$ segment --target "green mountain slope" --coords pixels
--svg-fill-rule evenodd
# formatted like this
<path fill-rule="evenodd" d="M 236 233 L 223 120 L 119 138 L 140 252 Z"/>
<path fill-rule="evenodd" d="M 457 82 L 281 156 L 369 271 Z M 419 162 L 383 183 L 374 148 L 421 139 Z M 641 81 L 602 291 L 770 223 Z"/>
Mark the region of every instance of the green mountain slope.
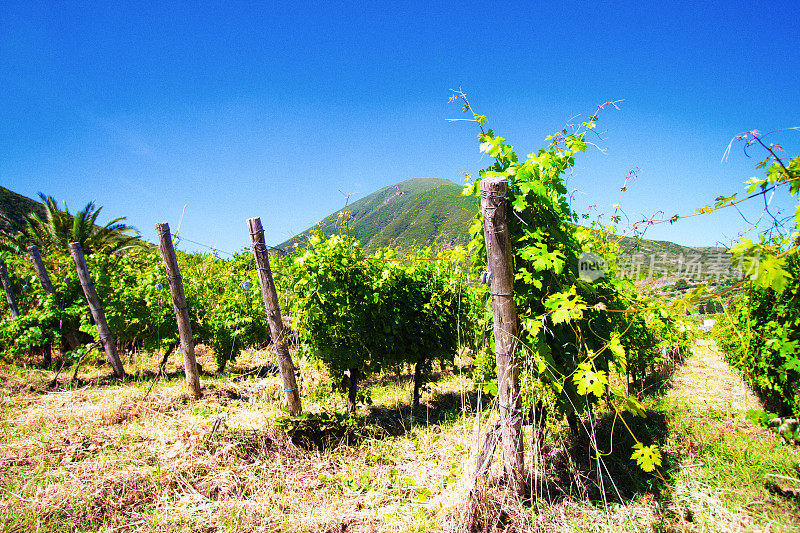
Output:
<path fill-rule="evenodd" d="M 477 198 L 461 196 L 462 187 L 448 180 L 433 178 L 414 178 L 379 190 L 349 205 L 351 234 L 359 240 L 368 252 L 387 246 L 402 248 L 414 245 L 423 246 L 438 244 L 448 246 L 467 245 L 470 240 L 468 230 L 479 207 Z M 729 266 L 729 257 L 720 247 L 688 247 L 670 242 L 622 237 L 620 244 L 623 267 L 629 271 L 631 277 L 659 278 L 673 276 L 699 279 L 706 277 L 715 270 Z M 41 203 L 0 186 L 0 213 L 15 222 L 21 222 L 23 214 L 33 211 L 44 212 Z M 290 249 L 294 243 L 304 243 L 315 228 L 329 235 L 339 233 L 339 210 L 325 218 L 312 228 L 281 244 L 281 248 Z"/>
<path fill-rule="evenodd" d="M 479 208 L 477 198 L 461 196 L 462 187 L 448 180 L 429 178 L 416 178 L 383 188 L 351 204 L 348 208 L 352 216 L 350 223 L 351 234 L 359 240 L 367 252 L 386 246 L 402 248 L 414 245 L 424 246 L 434 244 L 451 245 L 466 245 L 469 241 L 468 229 Z M 730 256 L 721 247 L 689 247 L 666 241 L 620 237 L 620 254 L 624 276 L 635 278 L 657 278 L 682 277 L 699 280 L 715 277 L 714 272 L 725 278 L 729 277 Z M 340 209 L 311 228 L 278 246 L 289 250 L 294 243 L 304 244 L 312 230 L 320 230 L 329 235 L 340 232 Z"/>
<path fill-rule="evenodd" d="M 21 224 L 23 220 L 24 215 L 33 211 L 43 214 L 44 210 L 41 203 L 0 186 L 0 214 L 11 221 L 15 224 Z M 0 218 L 0 226 L 4 226 L 3 222 Z"/>
<path fill-rule="evenodd" d="M 462 187 L 448 180 L 432 178 L 414 178 L 379 190 L 351 204 L 348 208 L 351 215 L 350 224 L 351 234 L 361 242 L 366 251 L 372 251 L 383 246 L 405 247 L 413 245 L 423 246 L 435 244 L 452 245 L 465 245 L 469 242 L 468 229 L 470 222 L 478 210 L 477 198 L 461 196 Z M 340 210 L 325 218 L 314 227 L 279 245 L 284 248 L 290 247 L 295 243 L 304 243 L 312 230 L 320 230 L 329 235 L 339 232 Z"/>
<path fill-rule="evenodd" d="M 710 279 L 717 281 L 727 280 L 738 276 L 731 269 L 731 256 L 724 247 L 689 247 L 670 242 L 622 236 L 619 241 L 619 255 L 623 277 L 654 279 L 672 277 L 690 279 L 698 281 Z"/>

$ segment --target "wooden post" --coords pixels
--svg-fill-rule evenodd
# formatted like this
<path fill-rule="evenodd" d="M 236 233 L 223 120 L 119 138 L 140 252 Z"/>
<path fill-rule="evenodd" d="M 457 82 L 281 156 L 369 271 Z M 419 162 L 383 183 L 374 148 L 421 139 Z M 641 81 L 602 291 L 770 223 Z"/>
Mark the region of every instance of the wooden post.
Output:
<path fill-rule="evenodd" d="M 69 248 L 75 264 L 78 277 L 91 312 L 93 318 L 98 329 L 100 339 L 116 377 L 122 379 L 125 375 L 124 368 L 118 355 L 115 341 L 108 327 L 105 314 L 101 303 L 98 297 L 85 262 L 83 251 L 79 242 L 70 242 Z"/>
<path fill-rule="evenodd" d="M 294 373 L 295 369 L 286 342 L 285 333 L 278 298 L 270 268 L 268 252 L 265 244 L 264 233 L 260 218 L 248 218 L 248 225 L 261 286 L 263 299 L 267 312 L 271 337 L 276 350 L 277 362 L 283 380 L 284 388 L 291 415 L 296 417 L 302 413 L 302 405 Z"/>
<path fill-rule="evenodd" d="M 38 278 L 46 294 L 54 294 L 55 292 L 53 285 L 45 268 L 38 249 L 37 245 L 32 245 L 26 248 L 31 259 Z M 64 333 L 65 340 L 70 350 L 75 350 L 79 344 L 75 331 L 69 330 Z"/>
<path fill-rule="evenodd" d="M 30 245 L 27 249 L 37 275 L 46 294 L 54 294 L 54 289 L 48 273 L 45 268 L 38 249 L 37 245 Z"/>
<path fill-rule="evenodd" d="M 168 223 L 167 222 L 156 224 L 160 250 L 165 266 L 177 324 L 183 357 L 186 383 L 192 397 L 196 399 L 202 396 L 194 348 L 192 332 L 187 308 L 182 280 L 176 258 Z"/>
<path fill-rule="evenodd" d="M 12 318 L 15 319 L 19 317 L 19 313 L 16 301 L 14 296 L 9 277 L 8 276 L 4 260 L 0 257 L 0 280 L 2 283 L 6 299 Z"/>
<path fill-rule="evenodd" d="M 498 382 L 498 401 L 500 414 L 504 468 L 510 489 L 521 495 L 524 491 L 524 452 L 522 436 L 522 413 L 519 380 L 519 366 L 516 356 L 518 325 L 517 311 L 513 297 L 513 275 L 511 247 L 506 217 L 507 207 L 507 179 L 502 177 L 484 178 L 480 185 L 489 278 L 488 285 L 492 300 L 495 346 Z"/>

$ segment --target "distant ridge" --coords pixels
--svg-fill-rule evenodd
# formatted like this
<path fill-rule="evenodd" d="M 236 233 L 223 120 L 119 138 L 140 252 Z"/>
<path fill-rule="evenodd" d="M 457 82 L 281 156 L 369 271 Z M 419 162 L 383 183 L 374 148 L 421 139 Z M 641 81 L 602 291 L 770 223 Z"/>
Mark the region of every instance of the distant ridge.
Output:
<path fill-rule="evenodd" d="M 23 223 L 25 214 L 35 212 L 44 215 L 44 209 L 41 203 L 37 201 L 0 186 L 0 213 L 14 224 L 19 225 Z M 0 220 L 0 227 L 6 227 L 2 220 Z"/>
<path fill-rule="evenodd" d="M 441 245 L 449 247 L 458 245 L 465 246 L 470 242 L 469 229 L 480 206 L 476 197 L 466 197 L 461 194 L 463 187 L 449 180 L 434 178 L 414 178 L 381 189 L 349 205 L 351 234 L 360 241 L 366 251 L 371 252 L 382 247 L 390 246 L 403 249 L 413 246 Z M 677 274 L 678 265 L 701 264 L 703 273 L 708 272 L 712 266 L 719 263 L 725 247 L 688 247 L 671 242 L 621 237 L 620 250 L 621 260 L 628 268 L 655 269 L 661 277 Z M 16 224 L 22 224 L 25 214 L 33 212 L 44 214 L 42 203 L 0 186 L 0 213 Z M 320 230 L 329 235 L 340 233 L 338 210 L 311 228 L 280 244 L 280 248 L 290 251 L 295 243 L 304 245 L 313 230 Z"/>
<path fill-rule="evenodd" d="M 385 246 L 403 248 L 436 244 L 445 246 L 466 245 L 470 242 L 469 228 L 479 209 L 478 198 L 462 196 L 463 187 L 448 180 L 433 178 L 414 178 L 381 189 L 349 205 L 351 235 L 360 241 L 364 249 L 369 252 Z M 688 247 L 671 242 L 623 237 L 619 240 L 621 264 L 632 273 L 634 269 L 641 275 L 649 272 L 657 277 L 677 275 L 682 271 L 688 276 L 700 279 L 707 277 L 710 270 L 728 262 L 730 257 L 722 247 Z M 314 226 L 278 246 L 290 252 L 294 244 L 303 245 L 314 230 L 320 230 L 327 235 L 338 234 L 340 230 L 340 210 L 333 213 Z"/>

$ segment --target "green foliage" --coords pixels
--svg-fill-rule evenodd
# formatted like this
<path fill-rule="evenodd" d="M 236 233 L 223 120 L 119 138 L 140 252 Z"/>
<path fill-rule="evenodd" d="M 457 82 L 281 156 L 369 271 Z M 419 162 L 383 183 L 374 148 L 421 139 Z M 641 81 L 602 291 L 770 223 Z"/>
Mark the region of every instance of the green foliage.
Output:
<path fill-rule="evenodd" d="M 789 287 L 779 293 L 770 288 L 762 289 L 751 287 L 746 295 L 731 304 L 724 315 L 717 322 L 712 332 L 720 347 L 727 355 L 729 362 L 743 373 L 746 380 L 765 400 L 768 405 L 785 413 L 800 413 L 800 317 L 800 310 L 795 302 L 800 292 L 800 283 L 793 282 Z M 789 271 L 794 277 L 798 272 L 798 261 L 794 257 L 789 264 Z"/>
<path fill-rule="evenodd" d="M 604 396 L 608 373 L 612 368 L 625 373 L 629 363 L 641 368 L 653 364 L 660 340 L 653 330 L 656 325 L 668 329 L 661 314 L 635 311 L 648 306 L 635 292 L 631 283 L 615 278 L 617 246 L 606 237 L 616 228 L 606 227 L 594 232 L 576 226 L 578 218 L 569 205 L 564 175 L 575 163 L 575 156 L 586 149 L 585 133 L 596 126 L 598 115 L 594 114 L 575 131 L 562 130 L 548 137 L 548 145 L 520 161 L 511 145 L 492 131 L 481 128 L 479 139 L 481 151 L 494 158 L 494 164 L 479 173 L 481 178 L 499 176 L 508 179 L 507 214 L 514 265 L 514 295 L 520 322 L 520 358 L 527 361 L 523 366 L 530 377 L 548 386 L 562 414 L 580 413 L 593 401 Z M 610 266 L 604 277 L 591 283 L 578 277 L 578 258 L 584 250 L 601 254 Z M 471 229 L 476 253 L 473 257 L 473 272 L 478 273 L 486 269 L 483 225 L 480 213 Z M 492 359 L 487 357 L 478 362 L 478 378 L 485 381 L 489 373 L 485 367 Z M 465 187 L 464 195 L 480 196 L 480 178 Z M 607 309 L 634 311 L 630 313 L 609 313 Z M 546 394 L 538 386 L 530 390 Z M 465 112 L 472 109 L 465 103 Z"/>
<path fill-rule="evenodd" d="M 194 336 L 214 349 L 219 370 L 223 370 L 227 362 L 235 359 L 244 347 L 265 344 L 270 338 L 267 313 L 261 298 L 260 286 L 252 255 L 243 251 L 226 260 L 220 260 L 214 254 L 198 255 L 181 254 L 184 285 Z M 277 258 L 271 258 L 273 264 Z"/>
<path fill-rule="evenodd" d="M 259 284 L 252 257 L 246 253 L 240 253 L 227 260 L 218 260 L 212 253 L 204 256 L 179 253 L 179 260 L 195 345 L 203 342 L 212 347 L 220 370 L 245 347 L 266 343 L 270 339 L 266 311 L 260 297 Z M 138 248 L 124 255 L 92 254 L 86 256 L 87 266 L 104 309 L 109 328 L 119 344 L 130 349 L 140 346 L 153 350 L 178 339 L 177 326 L 163 262 L 155 249 Z M 76 275 L 72 259 L 64 253 L 53 253 L 42 257 L 56 291 L 56 295 L 45 295 L 27 256 L 4 252 L 16 294 L 20 295 L 21 318 L 17 320 L 6 319 L 0 322 L 0 349 L 16 354 L 60 343 L 66 330 L 79 330 L 98 339 L 98 334 Z M 242 290 L 242 283 L 249 283 L 249 291 Z"/>
<path fill-rule="evenodd" d="M 393 322 L 383 323 L 372 322 L 377 315 L 381 294 L 371 290 L 373 264 L 365 261 L 365 255 L 358 244 L 349 239 L 338 236 L 327 239 L 322 234 L 310 238 L 308 248 L 296 255 L 292 271 L 294 298 L 292 313 L 298 320 L 298 332 L 309 354 L 324 361 L 335 374 L 339 375 L 352 368 L 357 368 L 366 374 L 378 369 L 382 361 L 377 354 L 373 357 L 372 350 L 381 347 L 386 328 L 390 333 Z"/>
<path fill-rule="evenodd" d="M 631 457 L 645 472 L 652 472 L 656 467 L 661 465 L 661 455 L 660 451 L 656 445 L 645 446 L 641 443 L 636 443 L 634 446 L 634 452 Z"/>
<path fill-rule="evenodd" d="M 20 354 L 43 350 L 51 346 L 58 346 L 62 341 L 64 332 L 77 329 L 84 311 L 81 303 L 82 293 L 75 275 L 68 277 L 64 268 L 70 266 L 65 257 L 50 263 L 52 271 L 57 275 L 50 276 L 56 294 L 46 295 L 27 257 L 5 252 L 0 253 L 6 263 L 12 287 L 16 297 L 21 315 L 16 321 L 7 316 L 0 320 L 0 350 L 13 357 Z M 4 298 L 0 305 L 5 306 Z"/>
<path fill-rule="evenodd" d="M 340 444 L 353 445 L 373 435 L 373 427 L 367 424 L 362 417 L 352 416 L 337 412 L 308 413 L 307 412 L 295 417 L 289 416 L 282 416 L 275 419 L 276 423 L 283 428 L 294 444 L 310 449 L 324 449 L 335 447 Z"/>
<path fill-rule="evenodd" d="M 578 367 L 576 371 L 573 375 L 573 380 L 579 394 L 585 396 L 592 394 L 600 399 L 605 393 L 605 388 L 608 384 L 606 373 L 602 371 L 595 371 L 589 362 L 582 362 Z"/>
<path fill-rule="evenodd" d="M 80 243 L 85 254 L 97 252 L 112 254 L 143 245 L 135 228 L 124 223 L 125 217 L 118 217 L 101 226 L 96 223 L 102 209 L 92 201 L 74 215 L 70 213 L 67 204 L 62 211 L 53 197 L 39 193 L 43 208 L 23 214 L 21 221 L 0 215 L 0 221 L 5 224 L 0 226 L 0 249 L 23 253 L 27 246 L 37 245 L 43 255 L 52 252 L 68 252 L 68 243 L 75 242 Z"/>
<path fill-rule="evenodd" d="M 306 248 L 299 251 L 294 257 L 290 275 L 293 285 L 292 313 L 296 320 L 298 333 L 308 354 L 324 363 L 336 379 L 355 368 L 362 376 L 406 364 L 421 364 L 423 373 L 427 373 L 432 362 L 451 363 L 457 348 L 459 318 L 467 315 L 469 301 L 461 296 L 459 279 L 464 275 L 458 263 L 464 258 L 457 250 L 433 257 L 430 249 L 418 251 L 415 255 L 402 257 L 392 250 L 380 250 L 370 257 L 364 253 L 357 241 L 347 236 L 335 236 L 328 238 L 321 232 L 311 237 Z"/>
<path fill-rule="evenodd" d="M 160 257 L 153 251 L 138 250 L 123 256 L 96 254 L 86 256 L 87 266 L 104 309 L 109 328 L 122 346 L 131 347 L 142 344 L 149 349 L 155 349 L 161 340 L 167 341 L 177 338 L 177 330 L 167 291 L 159 292 L 156 288 L 156 283 L 163 283 L 166 287 L 166 278 Z M 76 281 L 77 291 L 77 301 L 85 311 L 81 316 L 81 330 L 97 338 L 97 332 L 79 285 Z"/>
<path fill-rule="evenodd" d="M 800 424 L 796 418 L 784 417 L 780 417 L 772 413 L 759 410 L 751 410 L 747 410 L 746 418 L 754 424 L 763 427 L 768 428 L 788 442 L 800 444 Z"/>
<path fill-rule="evenodd" d="M 793 227 L 787 234 L 781 227 L 760 236 L 759 243 L 745 238 L 730 250 L 743 269 L 748 290 L 728 307 L 726 314 L 717 321 L 713 334 L 733 365 L 742 371 L 746 380 L 766 401 L 768 405 L 786 414 L 800 414 L 800 307 L 797 303 L 800 292 L 800 267 L 798 221 L 800 214 L 800 198 Z M 753 178 L 747 182 L 749 193 L 757 195 L 771 191 L 782 185 L 788 185 L 790 196 L 797 197 L 800 190 L 800 157 L 793 157 L 786 161 L 778 156 L 779 145 L 766 145 L 758 132 L 749 132 L 738 136 L 749 144 L 759 144 L 769 155 L 756 166 L 765 169 L 766 178 Z"/>
<path fill-rule="evenodd" d="M 692 329 L 673 313 L 662 307 L 663 303 L 648 298 L 638 297 L 636 305 L 644 309 L 632 316 L 624 334 L 619 340 L 625 349 L 625 360 L 629 373 L 641 377 L 645 375 L 648 366 L 658 366 L 668 363 L 672 360 L 679 362 L 685 357 L 693 339 Z"/>
<path fill-rule="evenodd" d="M 640 371 L 659 362 L 662 343 L 677 340 L 683 348 L 688 342 L 688 338 L 676 339 L 671 335 L 657 336 L 671 325 L 668 313 L 656 313 L 648 310 L 648 302 L 638 296 L 631 282 L 616 279 L 618 246 L 608 238 L 617 230 L 614 225 L 588 230 L 577 226 L 578 216 L 570 207 L 564 175 L 575 163 L 575 155 L 586 150 L 585 134 L 596 126 L 601 105 L 595 114 L 571 132 L 566 128 L 548 137 L 549 145 L 520 160 L 512 146 L 490 129 L 484 130 L 486 118 L 473 112 L 474 119 L 480 126 L 480 150 L 494 159 L 494 163 L 464 189 L 464 195 L 479 196 L 481 178 L 503 177 L 508 185 L 506 204 L 514 273 L 514 296 L 520 324 L 517 356 L 523 370 L 523 404 L 526 411 L 538 402 L 555 400 L 556 410 L 570 419 L 573 428 L 578 428 L 574 416 L 583 414 L 601 399 L 612 400 L 607 393 L 609 372 L 626 373 L 630 365 Z M 605 275 L 592 281 L 578 276 L 579 258 L 584 251 L 602 255 L 607 264 Z M 482 217 L 480 213 L 471 228 L 476 253 L 473 257 L 473 273 L 487 269 Z M 641 468 L 649 472 L 661 463 L 658 448 L 638 446 L 633 456 Z M 488 373 L 484 367 L 490 360 L 487 356 L 478 367 L 478 377 L 484 382 Z M 472 111 L 464 95 L 458 92 L 452 98 L 464 100 L 464 112 Z M 630 406 L 636 414 L 644 412 L 638 405 L 620 402 L 621 409 Z M 491 384 L 484 384 L 484 392 L 495 392 Z"/>

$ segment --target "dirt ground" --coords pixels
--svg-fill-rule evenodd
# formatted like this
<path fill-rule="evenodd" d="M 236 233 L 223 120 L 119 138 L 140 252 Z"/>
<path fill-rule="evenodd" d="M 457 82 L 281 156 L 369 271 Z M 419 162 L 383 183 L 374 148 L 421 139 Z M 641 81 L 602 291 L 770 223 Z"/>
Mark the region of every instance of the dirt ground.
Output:
<path fill-rule="evenodd" d="M 651 414 L 641 421 L 641 431 L 652 431 L 664 454 L 667 485 L 660 488 L 652 476 L 632 467 L 629 444 L 603 459 L 611 472 L 630 475 L 617 481 L 620 498 L 606 485 L 606 497 L 573 486 L 596 483 L 581 464 L 580 449 L 563 431 L 549 434 L 547 457 L 526 455 L 526 464 L 538 467 L 530 499 L 512 499 L 500 481 L 500 454 L 476 493 L 470 479 L 482 436 L 497 415 L 485 401 L 477 411 L 475 387 L 466 374 L 447 374 L 423 395 L 423 411 L 410 416 L 408 377 L 387 376 L 372 382 L 374 405 L 362 407 L 362 423 L 337 428 L 354 439 L 308 448 L 291 441 L 282 427 L 282 387 L 277 376 L 250 372 L 246 358 L 239 362 L 241 373 L 222 377 L 204 376 L 204 398 L 190 401 L 179 374 L 150 388 L 150 379 L 119 383 L 85 380 L 71 390 L 46 387 L 54 374 L 36 369 L 0 368 L 0 531 L 102 531 L 106 532 L 195 531 L 219 532 L 270 531 L 344 532 L 477 531 L 800 531 L 799 504 L 770 490 L 767 475 L 800 476 L 798 451 L 744 419 L 744 412 L 761 404 L 716 350 L 712 341 L 700 339 L 660 394 L 644 399 Z M 338 408 L 336 397 L 324 388 L 325 380 L 306 370 L 302 383 L 305 410 L 314 414 Z M 88 367 L 81 376 L 103 375 L 102 368 Z M 251 366 L 257 368 L 269 354 L 255 354 Z"/>

